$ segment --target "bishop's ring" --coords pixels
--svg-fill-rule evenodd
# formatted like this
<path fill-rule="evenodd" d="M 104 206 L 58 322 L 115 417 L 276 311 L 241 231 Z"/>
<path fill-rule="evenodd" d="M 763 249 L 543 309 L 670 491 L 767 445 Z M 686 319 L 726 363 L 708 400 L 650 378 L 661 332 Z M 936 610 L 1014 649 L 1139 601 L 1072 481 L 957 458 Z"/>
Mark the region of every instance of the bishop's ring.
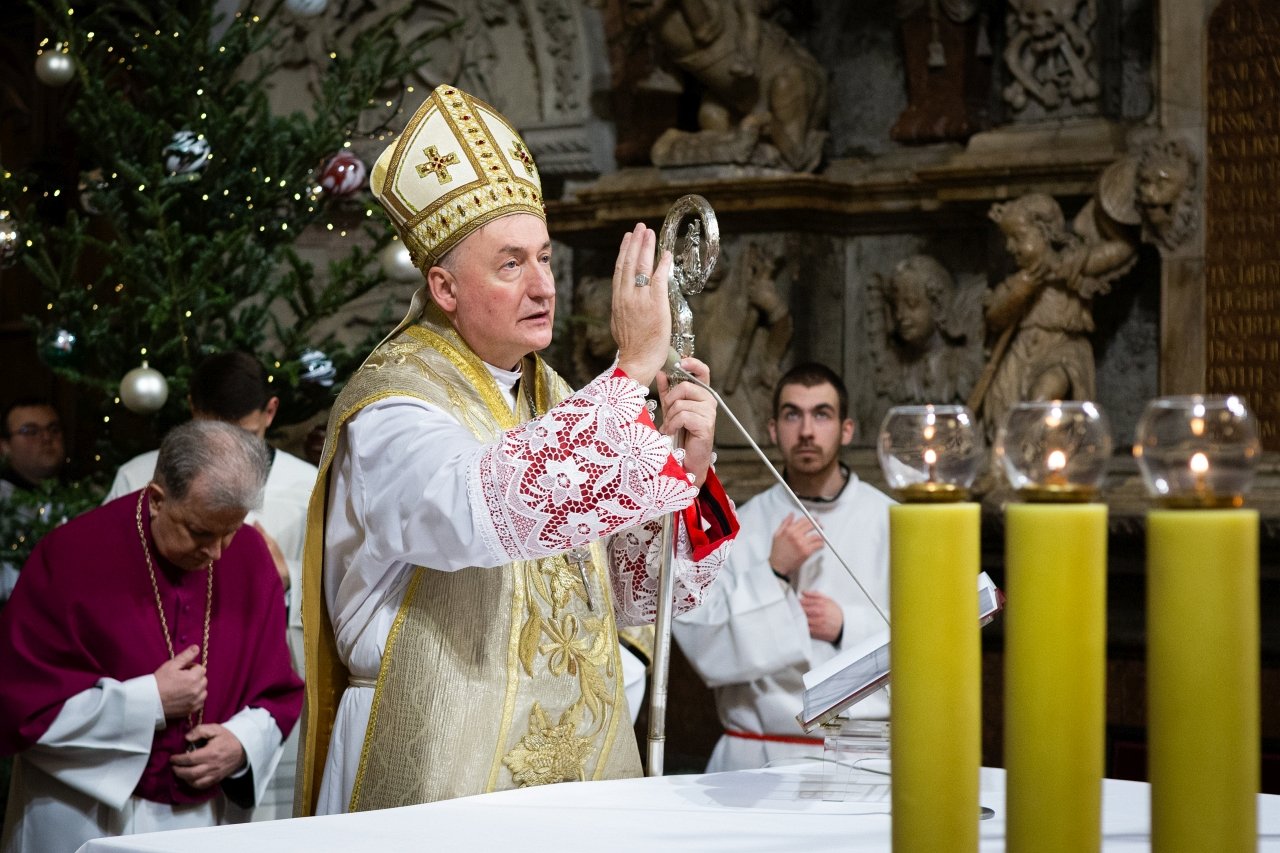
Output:
<path fill-rule="evenodd" d="M 650 276 L 640 273 L 635 276 L 635 285 L 638 287 L 644 287 L 649 285 L 650 281 Z"/>

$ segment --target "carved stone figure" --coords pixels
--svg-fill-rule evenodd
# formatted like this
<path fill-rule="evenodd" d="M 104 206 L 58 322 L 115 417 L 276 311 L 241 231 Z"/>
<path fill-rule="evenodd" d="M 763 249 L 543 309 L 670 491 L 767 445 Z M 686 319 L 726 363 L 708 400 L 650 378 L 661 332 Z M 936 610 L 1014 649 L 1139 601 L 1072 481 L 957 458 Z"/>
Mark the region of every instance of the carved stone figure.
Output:
<path fill-rule="evenodd" d="M 1187 242 L 1198 226 L 1198 162 L 1192 151 L 1182 140 L 1164 137 L 1147 144 L 1139 151 L 1136 180 L 1136 206 L 1141 219 L 1143 241 L 1155 244 L 1163 255 L 1176 250 Z"/>
<path fill-rule="evenodd" d="M 1006 236 L 1006 247 L 1020 268 L 988 292 L 985 313 L 989 333 L 997 337 L 987 364 L 970 398 L 970 407 L 981 414 L 988 437 L 992 437 L 1008 410 L 1020 400 L 1091 399 L 1095 396 L 1095 367 L 1090 336 L 1093 331 L 1092 299 L 1108 291 L 1117 271 L 1112 258 L 1104 254 L 1091 257 L 1089 244 L 1067 228 L 1061 208 L 1053 198 L 1043 194 L 1030 194 L 1007 203 L 992 205 L 989 215 Z"/>
<path fill-rule="evenodd" d="M 827 134 L 822 130 L 827 116 L 827 76 L 818 62 L 780 27 L 760 16 L 756 0 L 627 0 L 627 25 L 652 32 L 661 52 L 672 63 L 698 80 L 706 90 L 699 111 L 699 132 L 691 133 L 672 128 L 663 133 L 651 150 L 654 163 L 661 166 L 724 164 L 775 166 L 803 172 L 817 168 Z"/>
<path fill-rule="evenodd" d="M 579 386 L 586 384 L 606 369 L 615 359 L 617 347 L 610 330 L 610 316 L 612 285 L 611 278 L 606 276 L 586 276 L 579 280 L 574 295 L 574 311 L 569 320 L 574 329 L 572 357 L 574 383 Z"/>
<path fill-rule="evenodd" d="M 991 207 L 990 216 L 1006 235 L 1006 247 L 1020 268 L 988 293 L 986 309 L 988 332 L 996 338 L 987 365 L 968 404 L 981 414 L 989 434 L 993 434 L 1005 412 L 1017 401 L 1043 399 L 1086 399 L 1095 395 L 1092 347 L 1089 335 L 1093 332 L 1092 299 L 1109 291 L 1112 282 L 1129 271 L 1137 261 L 1139 240 L 1156 245 L 1163 255 L 1176 250 L 1188 240 L 1197 226 L 1197 161 L 1185 142 L 1160 136 L 1104 169 L 1095 193 L 1066 228 L 1059 204 L 1047 195 L 1034 194 Z"/>
<path fill-rule="evenodd" d="M 777 285 L 784 266 L 781 247 L 763 241 L 751 241 L 732 255 L 722 243 L 719 259 L 702 291 L 693 297 L 691 307 L 696 344 L 695 355 L 711 367 L 714 386 L 757 441 L 767 441 L 767 421 L 770 415 L 772 390 L 782 372 L 781 366 L 792 341 L 793 325 L 790 309 Z M 574 379 L 583 385 L 611 364 L 617 350 L 609 329 L 611 277 L 589 276 L 580 279 L 574 294 L 574 313 L 570 319 L 575 329 L 573 348 Z M 746 443 L 726 417 L 717 421 L 717 445 L 741 446 Z"/>
<path fill-rule="evenodd" d="M 1024 109 L 1031 97 L 1050 111 L 1069 101 L 1078 103 L 1097 99 L 1101 90 L 1097 80 L 1091 31 L 1097 19 L 1097 0 L 1009 0 L 1009 11 L 1006 18 L 1009 38 L 1003 55 L 1013 80 L 1003 91 L 1004 100 L 1017 111 Z"/>
<path fill-rule="evenodd" d="M 793 318 L 781 286 L 789 277 L 780 240 L 765 238 L 738 244 L 731 249 L 722 242 L 719 259 L 702 292 L 692 299 L 697 346 L 696 355 L 710 366 L 715 387 L 756 441 L 767 441 L 767 422 L 770 415 L 772 391 L 782 372 L 782 364 L 789 351 L 793 333 Z M 717 419 L 717 445 L 742 447 L 746 443 L 728 418 Z"/>
<path fill-rule="evenodd" d="M 868 325 L 873 338 L 872 357 L 875 364 L 874 385 L 881 408 L 908 403 L 965 403 L 982 368 L 982 323 L 979 288 L 957 289 L 951 273 L 931 256 L 915 254 L 897 263 L 888 279 L 877 278 L 872 287 L 872 298 L 868 300 Z"/>
<path fill-rule="evenodd" d="M 1100 177 L 1097 191 L 1072 222 L 1073 231 L 1085 242 L 1089 266 L 1113 279 L 1127 272 L 1136 261 L 1138 241 L 1155 245 L 1164 256 L 1186 243 L 1197 227 L 1197 162 L 1187 145 L 1177 139 L 1160 137 L 1139 146 L 1137 152 L 1126 155 L 1106 168 Z"/>

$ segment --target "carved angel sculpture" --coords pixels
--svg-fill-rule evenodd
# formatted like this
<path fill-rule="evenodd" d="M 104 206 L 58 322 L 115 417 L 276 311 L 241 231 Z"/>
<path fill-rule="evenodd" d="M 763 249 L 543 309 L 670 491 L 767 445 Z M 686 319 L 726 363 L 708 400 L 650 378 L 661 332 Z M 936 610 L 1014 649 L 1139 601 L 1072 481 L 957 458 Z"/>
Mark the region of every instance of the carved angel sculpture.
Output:
<path fill-rule="evenodd" d="M 875 368 L 875 387 L 879 408 L 908 403 L 964 403 L 982 368 L 980 288 L 957 289 L 951 273 L 930 255 L 913 255 L 897 263 L 889 277 L 875 279 L 868 305 L 868 324 L 872 338 L 871 352 Z"/>
<path fill-rule="evenodd" d="M 987 367 L 970 399 L 970 406 L 980 413 L 989 437 L 993 436 L 1006 412 L 1019 400 L 1092 399 L 1096 392 L 1096 373 L 1090 334 L 1095 330 L 1091 304 L 1095 296 L 1109 292 L 1111 281 L 1132 266 L 1132 253 L 1117 252 L 1111 243 L 1090 243 L 1067 228 L 1060 205 L 1046 194 L 1032 194 L 992 207 L 989 215 L 1005 235 L 1006 247 L 1020 268 L 989 291 L 985 312 L 989 333 L 997 337 Z"/>

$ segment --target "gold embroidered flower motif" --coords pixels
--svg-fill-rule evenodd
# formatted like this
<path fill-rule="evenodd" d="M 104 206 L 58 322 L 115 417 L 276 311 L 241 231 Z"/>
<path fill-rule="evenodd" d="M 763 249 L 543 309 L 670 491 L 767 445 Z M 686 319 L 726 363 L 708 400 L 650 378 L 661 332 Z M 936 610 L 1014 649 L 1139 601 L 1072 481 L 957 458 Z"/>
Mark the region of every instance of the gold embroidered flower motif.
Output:
<path fill-rule="evenodd" d="M 522 787 L 586 779 L 586 763 L 592 752 L 591 739 L 576 734 L 581 716 L 581 704 L 575 703 L 562 714 L 558 723 L 553 726 L 541 705 L 535 702 L 530 715 L 528 733 L 502 760 L 511 771 L 515 782 Z"/>
<path fill-rule="evenodd" d="M 556 621 L 544 621 L 541 625 L 542 630 L 551 641 L 540 646 L 538 652 L 547 659 L 548 671 L 555 676 L 569 675 L 578 679 L 581 696 L 577 703 L 586 709 L 599 726 L 603 724 L 606 708 L 614 703 L 607 678 L 613 675 L 611 648 L 603 622 L 596 617 L 580 621 L 572 613 Z"/>
<path fill-rule="evenodd" d="M 589 659 L 594 646 L 591 635 L 579 636 L 579 623 L 577 617 L 571 614 L 563 617 L 558 621 L 547 621 L 542 628 L 552 642 L 541 645 L 539 652 L 548 658 L 548 669 L 554 676 L 571 675 L 577 677 L 580 663 L 590 664 Z"/>

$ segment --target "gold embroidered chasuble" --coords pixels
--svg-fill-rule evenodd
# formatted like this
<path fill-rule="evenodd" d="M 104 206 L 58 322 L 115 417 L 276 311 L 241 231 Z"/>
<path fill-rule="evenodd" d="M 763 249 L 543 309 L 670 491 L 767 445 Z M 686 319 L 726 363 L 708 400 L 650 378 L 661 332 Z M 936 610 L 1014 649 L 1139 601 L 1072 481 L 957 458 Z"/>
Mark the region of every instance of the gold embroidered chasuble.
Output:
<path fill-rule="evenodd" d="M 639 756 L 624 697 L 611 589 L 602 548 L 598 541 L 571 554 L 454 571 L 416 567 L 387 640 L 350 805 L 352 811 L 407 805 L 521 786 L 582 779 L 624 778 L 641 775 Z M 518 403 L 514 414 L 497 382 L 433 304 L 422 319 L 378 347 L 344 389 L 335 406 L 310 515 L 304 586 L 308 699 L 297 801 L 305 815 L 314 807 L 336 709 L 348 676 L 337 655 L 322 590 L 323 517 L 328 472 L 341 426 L 366 405 L 389 396 L 413 396 L 451 414 L 484 443 L 565 399 L 572 389 L 536 355 L 525 359 Z"/>

